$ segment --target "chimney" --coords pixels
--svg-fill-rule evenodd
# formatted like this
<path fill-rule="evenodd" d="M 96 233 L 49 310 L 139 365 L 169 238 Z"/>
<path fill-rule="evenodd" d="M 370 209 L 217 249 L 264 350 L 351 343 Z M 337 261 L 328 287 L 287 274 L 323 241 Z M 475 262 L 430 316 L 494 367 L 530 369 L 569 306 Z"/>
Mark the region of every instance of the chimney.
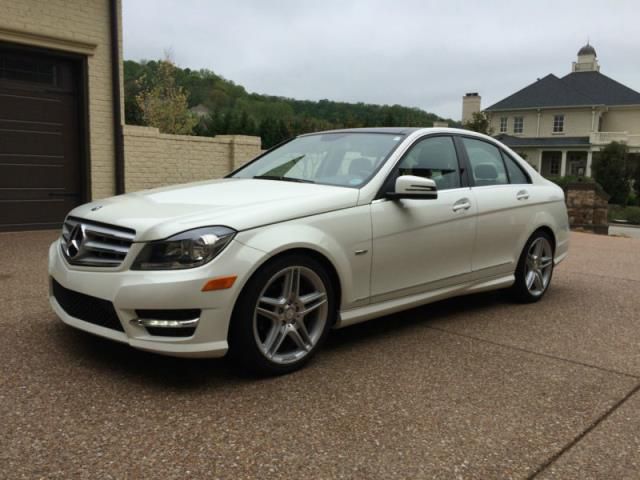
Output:
<path fill-rule="evenodd" d="M 471 92 L 473 93 L 468 93 L 463 97 L 462 106 L 462 122 L 464 123 L 472 120 L 472 114 L 481 111 L 481 98 L 477 92 Z"/>

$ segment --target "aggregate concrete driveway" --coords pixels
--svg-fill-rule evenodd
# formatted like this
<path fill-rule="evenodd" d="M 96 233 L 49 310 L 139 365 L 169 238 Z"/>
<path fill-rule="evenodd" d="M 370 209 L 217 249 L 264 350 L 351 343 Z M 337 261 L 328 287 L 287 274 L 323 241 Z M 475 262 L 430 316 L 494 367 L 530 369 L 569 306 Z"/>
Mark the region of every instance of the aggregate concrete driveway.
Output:
<path fill-rule="evenodd" d="M 472 478 L 483 479 L 500 478 L 639 478 L 640 467 L 640 240 L 573 233 L 570 258 L 555 271 L 552 287 L 542 302 L 534 305 L 514 305 L 499 294 L 484 294 L 442 302 L 332 333 L 325 350 L 305 370 L 285 377 L 257 380 L 241 376 L 223 360 L 179 360 L 141 352 L 67 328 L 51 314 L 47 302 L 46 251 L 56 232 L 0 234 L 0 327 L 0 478 L 181 478 Z"/>

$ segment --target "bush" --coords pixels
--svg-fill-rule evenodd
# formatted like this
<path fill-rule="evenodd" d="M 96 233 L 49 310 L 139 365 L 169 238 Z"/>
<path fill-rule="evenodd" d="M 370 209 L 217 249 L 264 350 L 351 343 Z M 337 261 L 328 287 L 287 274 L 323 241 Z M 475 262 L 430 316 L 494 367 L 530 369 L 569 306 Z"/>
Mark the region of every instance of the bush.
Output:
<path fill-rule="evenodd" d="M 610 196 L 610 202 L 618 204 L 626 204 L 630 193 L 630 175 L 631 173 L 627 167 L 628 148 L 625 143 L 612 142 L 604 147 L 599 156 L 595 158 L 592 167 L 592 173 L 594 178 Z"/>
<path fill-rule="evenodd" d="M 619 205 L 610 205 L 608 215 L 609 221 L 618 220 L 624 220 L 629 223 L 632 224 L 640 225 L 640 206 L 628 206 L 624 207 Z"/>
<path fill-rule="evenodd" d="M 560 186 L 566 193 L 567 185 L 573 183 L 595 183 L 595 179 L 588 177 L 566 176 L 563 177 L 559 176 L 551 176 L 549 177 L 545 177 L 549 180 L 555 183 Z"/>

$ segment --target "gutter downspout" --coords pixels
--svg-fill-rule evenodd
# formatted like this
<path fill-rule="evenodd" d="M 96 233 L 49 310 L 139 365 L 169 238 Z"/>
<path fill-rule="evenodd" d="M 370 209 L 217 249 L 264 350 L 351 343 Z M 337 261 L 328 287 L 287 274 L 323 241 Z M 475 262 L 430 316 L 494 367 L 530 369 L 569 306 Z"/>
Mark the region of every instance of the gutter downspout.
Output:
<path fill-rule="evenodd" d="M 122 126 L 121 94 L 120 85 L 120 65 L 119 42 L 119 0 L 110 0 L 111 53 L 112 92 L 113 112 L 114 143 L 115 151 L 115 186 L 117 195 L 125 193 L 124 146 Z"/>

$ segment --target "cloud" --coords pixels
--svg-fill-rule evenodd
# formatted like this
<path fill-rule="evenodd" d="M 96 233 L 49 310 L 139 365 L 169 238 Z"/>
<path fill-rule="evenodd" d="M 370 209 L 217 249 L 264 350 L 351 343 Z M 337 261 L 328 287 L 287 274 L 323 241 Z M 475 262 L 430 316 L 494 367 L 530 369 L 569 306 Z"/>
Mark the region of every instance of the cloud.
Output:
<path fill-rule="evenodd" d="M 522 2 L 501 1 L 405 1 L 393 2 L 374 0 L 275 1 L 125 0 L 123 4 L 124 42 L 125 59 L 159 59 L 168 48 L 179 65 L 192 68 L 207 68 L 256 92 L 314 100 L 325 98 L 344 101 L 398 104 L 419 107 L 446 117 L 461 118 L 461 96 L 467 91 L 478 91 L 483 97 L 483 106 L 488 106 L 549 73 L 567 74 L 577 51 L 589 39 L 598 51 L 602 72 L 635 89 L 640 89 L 640 73 L 637 64 L 640 29 L 636 28 L 637 9 L 634 1 L 621 1 L 609 4 L 590 0 Z"/>

